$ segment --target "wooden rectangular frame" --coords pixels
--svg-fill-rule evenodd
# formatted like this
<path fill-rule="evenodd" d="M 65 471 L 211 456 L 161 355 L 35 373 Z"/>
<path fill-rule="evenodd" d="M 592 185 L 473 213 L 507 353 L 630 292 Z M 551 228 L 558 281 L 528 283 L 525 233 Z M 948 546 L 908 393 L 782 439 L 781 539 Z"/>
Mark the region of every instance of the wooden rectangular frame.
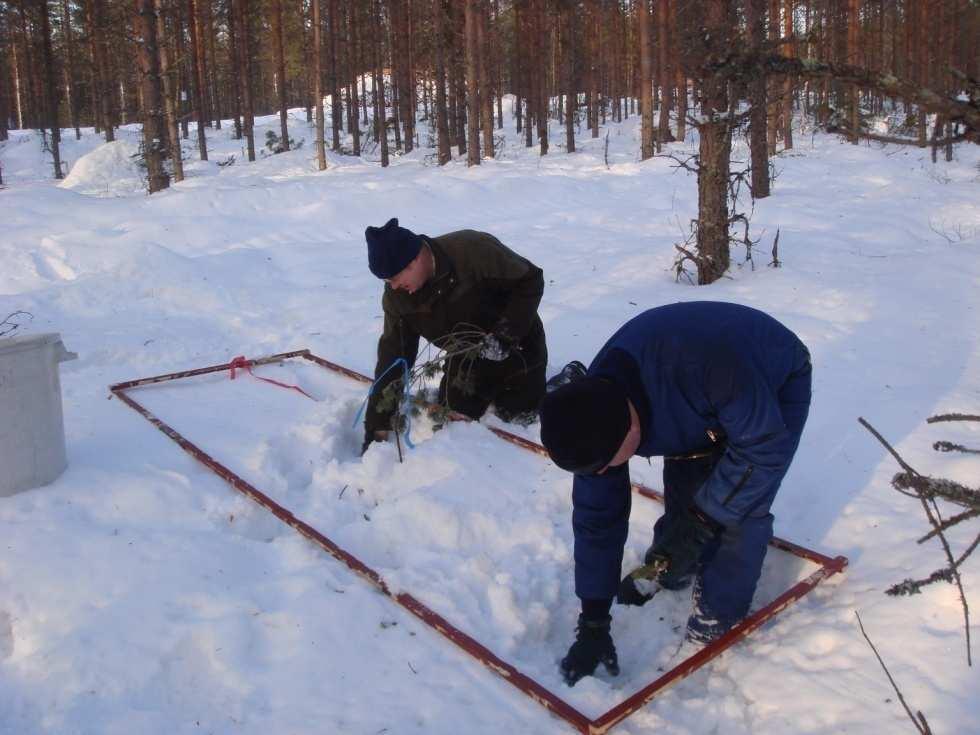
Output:
<path fill-rule="evenodd" d="M 745 619 L 725 634 L 597 718 L 591 719 L 534 680 L 527 676 L 408 593 L 392 591 L 379 574 L 317 530 L 297 517 L 188 440 L 132 398 L 127 392 L 134 388 L 242 367 L 240 361 L 129 381 L 110 386 L 111 393 L 140 414 L 192 456 L 213 471 L 235 489 L 254 501 L 340 561 L 391 599 L 529 697 L 585 735 L 601 735 L 641 708 L 671 685 L 685 678 L 811 591 L 823 581 L 844 570 L 849 561 L 843 556 L 830 557 L 777 537 L 770 542 L 772 546 L 818 565 L 817 570 L 788 589 L 771 602 Z M 246 361 L 249 367 L 300 358 L 363 383 L 372 383 L 368 377 L 322 358 L 305 349 Z M 547 453 L 541 445 L 496 427 L 486 427 L 500 438 L 525 449 L 547 457 Z M 635 482 L 632 489 L 638 494 L 663 503 L 663 494 Z M 456 420 L 469 420 L 459 415 L 453 415 Z"/>

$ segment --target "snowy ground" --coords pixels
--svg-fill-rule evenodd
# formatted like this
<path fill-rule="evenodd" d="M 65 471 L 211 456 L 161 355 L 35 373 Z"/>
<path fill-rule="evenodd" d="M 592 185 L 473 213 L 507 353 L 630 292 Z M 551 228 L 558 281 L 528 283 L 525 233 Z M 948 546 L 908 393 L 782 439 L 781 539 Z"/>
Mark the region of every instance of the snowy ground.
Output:
<path fill-rule="evenodd" d="M 803 444 L 776 504 L 777 535 L 851 560 L 850 570 L 616 728 L 621 733 L 817 733 L 897 731 L 911 727 L 855 623 L 857 610 L 914 708 L 923 710 L 935 732 L 967 732 L 980 716 L 977 669 L 965 666 L 962 616 L 954 587 L 934 586 L 916 598 L 887 598 L 882 590 L 905 577 L 926 575 L 943 562 L 938 545 L 913 543 L 927 529 L 919 505 L 889 489 L 895 463 L 855 419 L 869 418 L 916 469 L 976 485 L 978 460 L 934 453 L 929 446 L 939 438 L 980 447 L 976 424 L 925 425 L 933 413 L 979 409 L 980 154 L 961 147 L 954 163 L 933 165 L 922 150 L 845 145 L 828 136 L 799 133 L 796 149 L 778 157 L 774 196 L 756 205 L 752 227 L 764 237 L 754 261 L 707 289 L 674 282 L 670 263 L 696 206 L 695 180 L 663 157 L 639 164 L 635 120 L 609 127 L 609 166 L 602 139 L 580 138 L 578 154 L 526 152 L 509 126 L 499 159 L 468 170 L 460 160 L 440 170 L 426 147 L 382 170 L 371 152 L 361 159 L 330 154 L 328 171 L 314 171 L 311 129 L 294 110 L 290 134 L 303 148 L 248 164 L 229 130 L 209 131 L 210 162 L 188 161 L 185 182 L 147 198 L 132 160 L 136 130 L 107 147 L 88 130 L 77 143 L 69 131 L 62 153 L 72 173 L 56 187 L 36 135 L 17 132 L 0 149 L 6 189 L 0 191 L 0 318 L 17 309 L 36 315 L 20 333 L 59 331 L 79 359 L 61 366 L 70 469 L 53 485 L 0 501 L 0 733 L 413 733 L 570 732 L 570 728 L 466 657 L 290 529 L 236 493 L 118 401 L 108 400 L 106 386 L 122 380 L 304 347 L 363 373 L 371 373 L 381 324 L 380 285 L 366 269 L 362 229 L 397 215 L 410 228 L 433 235 L 467 226 L 492 232 L 545 269 L 547 287 L 541 307 L 553 370 L 573 358 L 588 360 L 622 321 L 651 306 L 696 298 L 735 301 L 768 310 L 802 336 L 815 357 L 814 404 Z M 504 444 L 479 425 L 455 425 L 438 433 L 419 420 L 404 465 L 387 444 L 358 457 L 360 430 L 351 427 L 365 388 L 309 365 L 289 363 L 257 372 L 304 386 L 318 401 L 247 378 L 230 382 L 225 374 L 141 389 L 134 396 L 264 491 L 581 710 L 595 716 L 654 678 L 675 653 L 690 599 L 664 594 L 643 610 L 613 611 L 623 674 L 564 687 L 554 669 L 571 639 L 577 605 L 571 589 L 570 479 L 541 458 Z M 812 568 L 773 551 L 757 606 Z M 646 548 L 657 505 L 636 501 L 626 564 Z M 972 558 L 963 575 L 974 608 L 980 607 L 980 562 Z M 659 488 L 659 464 L 633 461 L 634 476 Z M 782 269 L 765 268 L 777 226 Z M 260 119 L 257 142 L 278 122 Z M 953 533 L 960 549 L 973 535 Z"/>

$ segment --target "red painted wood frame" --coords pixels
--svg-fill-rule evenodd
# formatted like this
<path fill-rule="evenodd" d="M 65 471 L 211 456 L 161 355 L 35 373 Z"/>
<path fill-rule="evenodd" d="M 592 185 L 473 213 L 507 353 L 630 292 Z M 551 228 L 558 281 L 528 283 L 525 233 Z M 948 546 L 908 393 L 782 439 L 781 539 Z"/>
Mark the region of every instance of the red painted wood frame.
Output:
<path fill-rule="evenodd" d="M 823 581 L 845 569 L 849 560 L 842 556 L 832 558 L 777 537 L 770 542 L 772 546 L 819 565 L 817 570 L 788 589 L 771 602 L 742 621 L 728 632 L 596 719 L 589 718 L 534 680 L 525 675 L 411 595 L 393 592 L 379 574 L 317 530 L 294 515 L 195 445 L 132 398 L 127 392 L 134 388 L 227 370 L 232 367 L 232 363 L 213 366 L 124 382 L 110 386 L 111 393 L 139 413 L 187 452 L 239 491 L 329 553 L 401 606 L 556 716 L 566 721 L 585 735 L 601 735 L 649 702 L 656 696 L 726 650 L 787 607 L 807 594 Z M 368 377 L 314 355 L 308 350 L 299 350 L 246 361 L 251 366 L 281 362 L 292 358 L 303 358 L 324 368 L 364 383 L 373 382 Z M 547 456 L 543 446 L 498 428 L 486 427 L 500 438 L 530 451 Z M 663 503 L 661 493 L 634 482 L 634 492 Z M 470 420 L 456 414 L 453 419 Z"/>

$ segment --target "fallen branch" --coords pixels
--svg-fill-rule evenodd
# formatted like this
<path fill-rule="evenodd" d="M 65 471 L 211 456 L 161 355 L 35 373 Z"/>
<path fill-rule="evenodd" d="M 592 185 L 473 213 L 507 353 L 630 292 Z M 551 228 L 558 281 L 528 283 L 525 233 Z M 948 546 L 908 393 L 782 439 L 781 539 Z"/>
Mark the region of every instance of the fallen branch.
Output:
<path fill-rule="evenodd" d="M 969 608 L 958 567 L 976 547 L 976 542 L 958 559 L 954 558 L 950 545 L 944 534 L 944 524 L 936 500 L 937 495 L 949 500 L 948 494 L 952 491 L 954 496 L 960 500 L 970 500 L 974 494 L 980 500 L 980 493 L 952 481 L 935 479 L 923 476 L 905 462 L 893 447 L 862 416 L 859 421 L 893 456 L 905 472 L 896 474 L 892 481 L 893 487 L 904 495 L 914 495 L 906 491 L 911 488 L 921 504 L 935 536 L 939 539 L 948 562 L 947 567 L 934 573 L 924 580 L 908 580 L 890 589 L 889 594 L 914 594 L 927 584 L 940 580 L 952 582 L 957 586 L 964 617 L 967 663 L 972 667 L 972 648 L 970 628 Z M 972 510 L 980 507 L 972 502 L 965 502 Z"/>
<path fill-rule="evenodd" d="M 916 729 L 922 735 L 931 735 L 931 730 L 924 716 L 921 711 L 917 711 L 914 716 L 902 693 L 873 643 L 866 632 L 859 614 L 855 611 L 861 632 L 866 641 L 871 648 L 878 661 L 886 675 L 899 700 Z"/>
<path fill-rule="evenodd" d="M 949 422 L 956 421 L 980 421 L 980 415 L 974 415 L 954 413 L 937 415 L 927 418 L 927 423 Z"/>

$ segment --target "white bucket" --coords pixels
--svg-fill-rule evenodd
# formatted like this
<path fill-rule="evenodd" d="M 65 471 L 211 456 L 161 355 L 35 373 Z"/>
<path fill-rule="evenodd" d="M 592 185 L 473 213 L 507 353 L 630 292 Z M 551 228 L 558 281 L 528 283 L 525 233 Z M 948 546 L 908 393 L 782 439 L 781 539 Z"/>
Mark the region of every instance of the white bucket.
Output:
<path fill-rule="evenodd" d="M 52 482 L 59 477 L 67 466 L 59 372 L 59 363 L 78 357 L 64 348 L 59 333 L 0 338 L 0 498 Z"/>

